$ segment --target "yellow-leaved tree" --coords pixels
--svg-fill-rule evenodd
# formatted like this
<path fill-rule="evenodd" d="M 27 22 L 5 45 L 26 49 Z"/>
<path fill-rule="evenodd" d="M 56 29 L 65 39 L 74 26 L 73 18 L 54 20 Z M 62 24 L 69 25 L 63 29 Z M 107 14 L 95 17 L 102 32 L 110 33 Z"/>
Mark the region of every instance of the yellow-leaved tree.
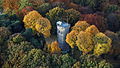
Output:
<path fill-rule="evenodd" d="M 84 53 L 86 53 L 90 52 L 93 48 L 94 47 L 93 43 L 93 39 L 91 33 L 83 31 L 82 31 L 78 34 L 76 43 L 79 49 L 80 50 Z"/>
<path fill-rule="evenodd" d="M 34 10 L 34 11 L 29 12 L 27 15 L 25 15 L 23 20 L 25 28 L 30 28 L 35 29 L 35 24 L 36 26 L 35 22 L 36 23 L 38 19 L 42 17 L 38 12 Z"/>
<path fill-rule="evenodd" d="M 95 45 L 96 43 L 94 50 L 94 54 L 99 56 L 99 55 L 103 54 L 108 53 L 112 45 L 111 46 L 112 40 L 104 34 L 103 33 L 99 33 L 95 35 L 94 39 Z"/>
<path fill-rule="evenodd" d="M 72 30 L 75 30 L 79 32 L 82 31 L 86 30 L 86 27 L 87 29 L 90 25 L 85 21 L 78 21 L 72 28 Z"/>
<path fill-rule="evenodd" d="M 76 46 L 80 49 L 79 50 L 83 52 L 83 54 L 86 54 L 92 51 L 94 52 L 91 52 L 95 54 L 94 55 L 98 56 L 102 54 L 108 53 L 110 51 L 112 40 L 103 33 L 99 32 L 98 28 L 94 25 L 91 25 L 89 24 L 85 21 L 79 21 L 75 24 L 76 25 L 72 27 L 72 31 L 71 32 L 67 34 L 66 38 L 66 42 L 72 47 L 70 48 L 74 48 L 74 46 Z"/>
<path fill-rule="evenodd" d="M 99 32 L 98 28 L 94 25 L 92 25 L 85 30 L 85 31 L 91 33 L 93 36 L 97 34 L 98 32 L 99 34 Z"/>
<path fill-rule="evenodd" d="M 70 48 L 74 48 L 75 45 L 76 47 L 77 35 L 78 35 L 80 31 L 82 31 L 86 30 L 86 28 L 90 26 L 86 21 L 79 21 L 72 27 L 72 31 L 71 32 L 67 34 L 66 38 L 66 42 L 72 47 Z"/>
<path fill-rule="evenodd" d="M 74 30 L 72 31 L 68 34 L 67 34 L 66 38 L 66 42 L 72 47 L 70 48 L 75 48 L 73 47 L 77 45 L 76 44 L 77 36 L 79 32 Z"/>
<path fill-rule="evenodd" d="M 46 18 L 39 18 L 37 22 L 36 21 L 36 26 L 35 27 L 36 31 L 40 32 L 41 33 L 46 37 L 48 37 L 52 34 L 50 32 L 51 28 L 51 24 L 50 21 Z"/>
<path fill-rule="evenodd" d="M 51 35 L 50 31 L 51 29 L 51 25 L 50 21 L 46 18 L 42 17 L 38 12 L 34 10 L 34 11 L 29 12 L 26 16 L 25 14 L 24 20 L 23 20 L 25 28 L 33 28 L 31 29 L 38 31 L 36 32 L 42 33 L 45 37 L 49 37 Z"/>

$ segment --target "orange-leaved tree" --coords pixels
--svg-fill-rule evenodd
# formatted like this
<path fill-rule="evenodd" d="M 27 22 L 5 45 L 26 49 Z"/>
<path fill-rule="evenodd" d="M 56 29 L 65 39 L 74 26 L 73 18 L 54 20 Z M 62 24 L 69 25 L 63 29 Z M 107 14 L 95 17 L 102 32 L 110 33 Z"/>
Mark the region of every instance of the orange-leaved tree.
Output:
<path fill-rule="evenodd" d="M 2 4 L 4 11 L 4 12 L 8 12 L 17 11 L 19 7 L 19 1 L 21 0 L 3 0 L 3 4 Z"/>
<path fill-rule="evenodd" d="M 104 32 L 107 28 L 107 24 L 106 20 L 103 16 L 96 14 L 84 14 L 81 16 L 81 20 L 84 20 L 88 22 L 89 24 L 94 25 L 101 31 Z"/>
<path fill-rule="evenodd" d="M 52 42 L 52 43 L 48 45 L 48 51 L 50 51 L 50 53 L 60 53 L 61 52 L 61 48 L 59 48 L 59 46 L 57 45 L 59 45 L 57 41 L 56 41 Z"/>

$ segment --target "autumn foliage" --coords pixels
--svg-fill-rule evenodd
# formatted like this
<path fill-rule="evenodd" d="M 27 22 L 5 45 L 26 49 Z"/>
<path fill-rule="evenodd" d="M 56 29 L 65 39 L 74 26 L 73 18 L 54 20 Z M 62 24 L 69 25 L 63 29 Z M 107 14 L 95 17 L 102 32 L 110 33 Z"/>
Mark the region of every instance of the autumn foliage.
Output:
<path fill-rule="evenodd" d="M 93 49 L 94 45 L 93 47 L 93 42 L 91 33 L 82 31 L 78 34 L 77 39 L 76 43 L 77 45 L 77 46 L 79 49 L 80 50 L 84 53 L 88 53 L 89 52 Z"/>
<path fill-rule="evenodd" d="M 94 54 L 96 55 L 100 55 L 104 53 L 108 53 L 110 51 L 112 40 L 104 34 L 102 33 L 97 33 L 94 38 L 94 41 L 96 45 L 95 44 Z"/>
<path fill-rule="evenodd" d="M 30 11 L 32 12 L 28 12 L 30 13 L 26 15 L 25 16 L 23 20 L 25 28 L 30 28 L 35 29 L 35 23 L 36 23 L 38 19 L 42 17 L 37 11 Z"/>
<path fill-rule="evenodd" d="M 98 32 L 99 34 L 99 32 L 98 28 L 94 25 L 92 25 L 85 30 L 85 31 L 91 33 L 93 36 L 97 34 Z"/>
<path fill-rule="evenodd" d="M 29 13 L 29 12 L 34 10 L 31 6 L 27 6 L 25 7 L 16 13 L 19 17 L 21 19 L 23 19 L 25 15 Z"/>
<path fill-rule="evenodd" d="M 74 30 L 72 31 L 68 34 L 67 34 L 66 38 L 66 42 L 72 47 L 70 48 L 74 48 L 75 45 L 76 47 L 76 42 L 78 33 L 79 32 Z"/>
<path fill-rule="evenodd" d="M 72 30 L 75 30 L 79 32 L 82 31 L 86 30 L 86 28 L 90 26 L 86 21 L 78 21 L 72 28 Z"/>
<path fill-rule="evenodd" d="M 49 20 L 47 18 L 43 18 L 37 11 L 32 11 L 30 12 L 26 15 L 25 16 L 23 21 L 24 23 L 25 28 L 32 28 L 34 30 L 38 31 L 38 32 L 43 34 L 45 37 L 49 37 L 50 35 L 51 24 Z"/>
<path fill-rule="evenodd" d="M 43 34 L 45 37 L 49 37 L 51 34 L 50 33 L 51 25 L 50 21 L 46 18 L 39 18 L 37 22 L 36 21 L 36 25 L 35 28 L 37 32 L 38 30 L 38 32 Z"/>
<path fill-rule="evenodd" d="M 52 43 L 48 45 L 48 51 L 50 51 L 52 53 L 60 53 L 61 52 L 61 48 L 59 48 L 59 46 L 57 45 L 59 45 L 57 41 L 56 41 L 52 42 Z"/>
<path fill-rule="evenodd" d="M 30 3 L 32 3 L 32 6 L 35 8 L 39 8 L 37 7 L 41 5 L 46 2 L 43 0 L 29 0 Z"/>
<path fill-rule="evenodd" d="M 18 4 L 20 0 L 3 0 L 3 7 L 5 12 L 8 12 L 6 11 L 10 10 L 13 11 L 11 10 L 17 11 L 19 7 L 19 4 Z"/>
<path fill-rule="evenodd" d="M 87 21 L 88 23 L 94 25 L 101 31 L 105 31 L 107 29 L 107 25 L 106 20 L 103 16 L 96 14 L 84 14 L 81 16 L 81 20 Z"/>
<path fill-rule="evenodd" d="M 94 50 L 94 53 L 93 51 L 94 55 L 100 56 L 99 55 L 106 53 L 108 53 L 111 47 L 111 43 L 112 43 L 111 39 L 104 34 L 100 32 L 99 32 L 98 28 L 94 25 L 89 26 L 91 25 L 89 24 L 85 21 L 78 21 L 75 25 L 74 27 L 73 25 L 72 31 L 68 34 L 67 34 L 66 38 L 66 42 L 72 47 L 70 48 L 74 48 L 74 46 L 76 46 L 80 49 L 79 50 L 83 52 L 83 54 L 89 53 L 90 52 Z"/>

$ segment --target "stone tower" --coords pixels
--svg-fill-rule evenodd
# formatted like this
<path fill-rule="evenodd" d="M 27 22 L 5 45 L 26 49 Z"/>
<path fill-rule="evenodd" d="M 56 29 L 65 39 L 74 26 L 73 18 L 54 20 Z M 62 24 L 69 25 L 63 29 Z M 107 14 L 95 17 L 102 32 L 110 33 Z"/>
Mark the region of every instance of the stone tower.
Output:
<path fill-rule="evenodd" d="M 69 49 L 69 45 L 65 42 L 67 33 L 69 33 L 70 24 L 69 24 L 65 22 L 59 21 L 55 24 L 57 24 L 57 35 L 59 46 L 62 50 L 63 51 L 68 51 Z"/>

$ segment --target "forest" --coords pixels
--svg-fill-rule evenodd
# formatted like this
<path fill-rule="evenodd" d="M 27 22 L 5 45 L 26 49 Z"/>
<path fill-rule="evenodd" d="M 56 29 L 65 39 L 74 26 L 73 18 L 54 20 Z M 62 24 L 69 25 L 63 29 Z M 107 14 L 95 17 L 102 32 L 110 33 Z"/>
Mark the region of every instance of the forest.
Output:
<path fill-rule="evenodd" d="M 120 68 L 120 0 L 0 0 L 0 68 Z M 60 46 L 60 43 L 58 42 L 57 33 L 57 26 L 56 22 L 59 22 L 57 21 L 65 22 L 69 24 L 70 24 L 69 32 L 66 34 L 65 39 L 64 39 L 67 46 L 63 45 L 64 46 Z"/>

